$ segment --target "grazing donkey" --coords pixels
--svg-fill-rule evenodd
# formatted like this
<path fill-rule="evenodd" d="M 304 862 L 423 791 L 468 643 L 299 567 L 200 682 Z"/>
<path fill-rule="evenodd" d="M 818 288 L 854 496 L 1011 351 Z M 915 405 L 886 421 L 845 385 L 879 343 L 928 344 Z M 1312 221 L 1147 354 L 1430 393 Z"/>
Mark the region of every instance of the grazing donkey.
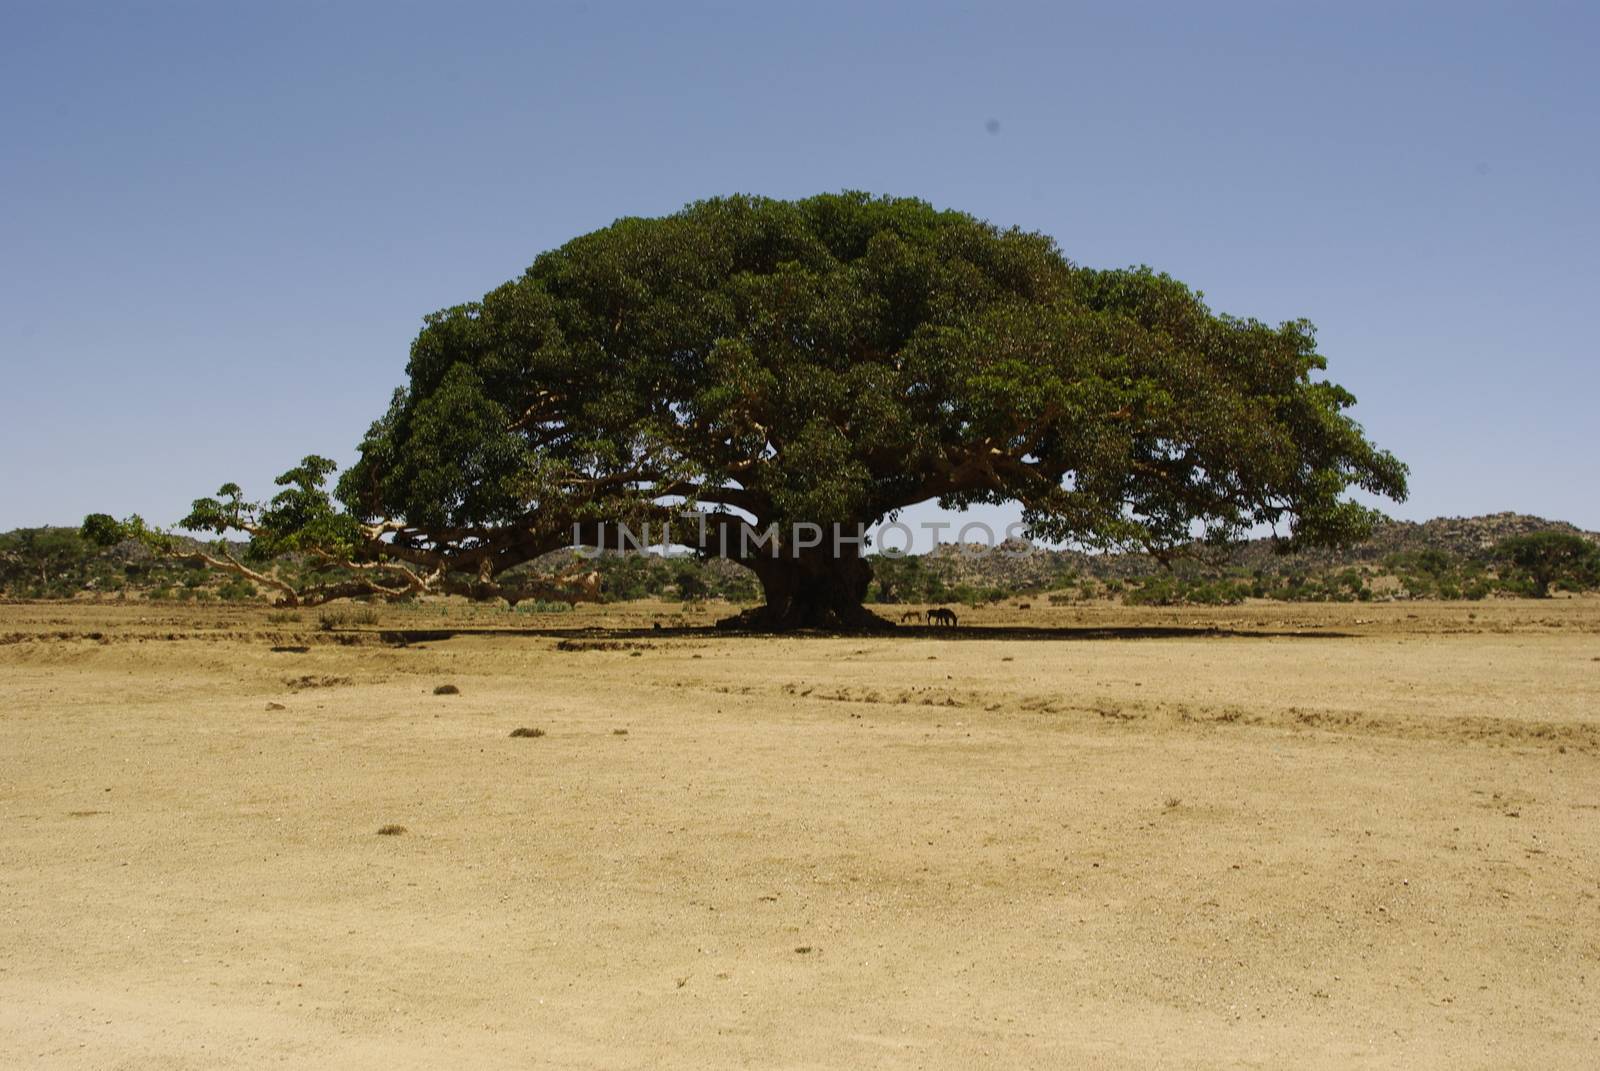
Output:
<path fill-rule="evenodd" d="M 901 623 L 921 622 L 925 619 L 921 611 L 906 611 L 901 618 Z"/>
<path fill-rule="evenodd" d="M 941 607 L 927 610 L 927 622 L 929 626 L 938 625 L 953 628 L 957 627 L 958 623 L 957 615 L 953 610 Z"/>

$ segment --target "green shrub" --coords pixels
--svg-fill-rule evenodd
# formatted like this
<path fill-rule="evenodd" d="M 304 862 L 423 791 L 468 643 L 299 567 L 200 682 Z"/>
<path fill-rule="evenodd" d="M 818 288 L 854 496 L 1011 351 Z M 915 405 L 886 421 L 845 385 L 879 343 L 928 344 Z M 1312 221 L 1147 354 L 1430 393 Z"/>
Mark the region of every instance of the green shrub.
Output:
<path fill-rule="evenodd" d="M 218 598 L 228 602 L 235 602 L 252 601 L 258 597 L 258 591 L 253 583 L 242 577 L 235 577 L 228 580 L 218 587 L 217 594 Z"/>
<path fill-rule="evenodd" d="M 566 613 L 573 609 L 568 603 L 556 601 L 533 600 L 520 602 L 515 606 L 514 611 L 518 613 L 535 614 Z"/>
<path fill-rule="evenodd" d="M 1180 581 L 1175 577 L 1167 575 L 1146 578 L 1137 589 L 1129 592 L 1125 597 L 1125 601 L 1132 605 L 1152 605 L 1165 606 L 1178 604 L 1184 601 L 1184 592 Z"/>

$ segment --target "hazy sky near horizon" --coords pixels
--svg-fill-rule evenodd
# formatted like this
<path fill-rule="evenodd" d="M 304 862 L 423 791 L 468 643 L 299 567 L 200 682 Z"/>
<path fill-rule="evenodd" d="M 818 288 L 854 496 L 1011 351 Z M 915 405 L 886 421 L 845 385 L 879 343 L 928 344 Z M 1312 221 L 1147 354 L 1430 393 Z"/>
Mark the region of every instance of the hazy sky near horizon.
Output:
<path fill-rule="evenodd" d="M 1388 512 L 1410 519 L 1516 509 L 1600 529 L 1600 389 L 1591 322 L 1600 281 L 1600 9 L 1592 5 L 1146 5 L 765 5 L 1 3 L 0 8 L 0 398 L 0 528 L 76 521 L 91 510 L 171 522 L 228 479 L 265 498 L 273 476 L 313 451 L 345 463 L 402 378 L 409 345 L 425 312 L 475 298 L 522 271 L 537 253 L 625 215 L 660 215 L 707 196 L 741 191 L 788 198 L 849 188 L 911 196 L 1052 235 L 1074 261 L 1100 267 L 1147 263 L 1202 289 L 1215 309 L 1271 321 L 1313 319 L 1333 377 L 1361 399 L 1354 413 L 1374 439 L 1412 465 L 1412 498 Z"/>

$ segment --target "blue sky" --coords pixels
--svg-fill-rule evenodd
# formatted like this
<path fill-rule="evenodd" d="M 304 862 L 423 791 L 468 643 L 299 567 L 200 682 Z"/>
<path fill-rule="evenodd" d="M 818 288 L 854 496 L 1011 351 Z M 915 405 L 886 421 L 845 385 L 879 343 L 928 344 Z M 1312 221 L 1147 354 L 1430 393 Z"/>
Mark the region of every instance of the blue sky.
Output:
<path fill-rule="evenodd" d="M 785 197 L 849 188 L 912 196 L 1053 235 L 1073 260 L 1098 267 L 1148 263 L 1203 290 L 1215 309 L 1272 321 L 1307 316 L 1369 434 L 1412 465 L 1413 498 L 1390 512 L 1410 519 L 1516 509 L 1600 528 L 1599 382 L 1590 320 L 1600 279 L 1600 10 L 1593 6 L 1189 5 L 1118 12 L 1109 5 L 533 5 L 1 3 L 0 8 L 0 398 L 0 527 L 75 522 L 91 509 L 170 522 L 227 479 L 263 495 L 273 476 L 310 451 L 345 461 L 396 385 L 422 314 L 471 298 L 516 275 L 541 251 L 623 215 L 663 214 L 704 196 L 743 191 Z"/>

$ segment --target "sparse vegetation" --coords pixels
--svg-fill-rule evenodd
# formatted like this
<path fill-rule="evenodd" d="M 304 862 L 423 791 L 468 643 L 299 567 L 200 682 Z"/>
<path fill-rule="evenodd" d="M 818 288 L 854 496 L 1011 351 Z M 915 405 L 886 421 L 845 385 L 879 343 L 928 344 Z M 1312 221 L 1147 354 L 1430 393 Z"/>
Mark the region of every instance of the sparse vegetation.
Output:
<path fill-rule="evenodd" d="M 376 607 L 363 605 L 323 610 L 319 615 L 318 626 L 326 632 L 341 629 L 376 625 L 379 621 L 379 614 Z"/>
<path fill-rule="evenodd" d="M 254 584 L 244 578 L 232 577 L 224 580 L 217 588 L 217 597 L 224 601 L 231 602 L 243 602 L 254 601 L 259 598 L 259 593 Z"/>
<path fill-rule="evenodd" d="M 1148 578 L 1125 594 L 1124 601 L 1132 605 L 1156 605 L 1160 606 L 1180 604 L 1222 605 L 1242 602 L 1250 593 L 1249 587 L 1240 583 L 1189 578 L 1171 575 L 1161 575 Z"/>
<path fill-rule="evenodd" d="M 1599 538 L 1559 524 L 1513 515 L 1382 525 L 1372 540 L 1342 552 L 1327 551 L 1279 556 L 1265 542 L 1248 544 L 1228 560 L 1213 565 L 1179 558 L 1168 571 L 1145 556 L 1037 550 L 1030 554 L 966 556 L 947 545 L 923 556 L 876 556 L 868 601 L 884 605 L 956 603 L 974 606 L 999 599 L 1035 597 L 1054 605 L 1121 599 L 1136 605 L 1224 605 L 1246 597 L 1295 602 L 1342 602 L 1405 599 L 1478 600 L 1493 597 L 1587 591 L 1600 586 L 1600 561 L 1592 556 Z M 66 598 L 85 595 L 144 598 L 156 602 L 254 602 L 263 598 L 257 584 L 157 556 L 133 540 L 102 547 L 67 528 L 17 530 L 0 536 L 0 594 L 24 598 Z M 648 598 L 686 600 L 689 607 L 717 598 L 738 605 L 758 602 L 761 593 L 750 571 L 723 559 L 612 552 L 589 560 L 564 551 L 530 564 L 531 569 L 560 572 L 582 567 L 597 570 L 602 598 L 614 602 Z M 379 609 L 369 603 L 322 609 L 317 627 L 329 631 L 378 625 Z M 278 567 L 305 582 L 333 583 L 348 575 L 332 568 L 316 569 L 291 554 Z M 570 603 L 529 598 L 501 610 L 521 614 L 566 614 Z M 279 607 L 266 618 L 276 625 L 300 623 L 301 611 Z"/>
<path fill-rule="evenodd" d="M 313 689 L 339 687 L 353 684 L 352 677 L 341 675 L 316 674 L 309 674 L 294 678 L 285 679 L 286 686 L 294 691 Z"/>

